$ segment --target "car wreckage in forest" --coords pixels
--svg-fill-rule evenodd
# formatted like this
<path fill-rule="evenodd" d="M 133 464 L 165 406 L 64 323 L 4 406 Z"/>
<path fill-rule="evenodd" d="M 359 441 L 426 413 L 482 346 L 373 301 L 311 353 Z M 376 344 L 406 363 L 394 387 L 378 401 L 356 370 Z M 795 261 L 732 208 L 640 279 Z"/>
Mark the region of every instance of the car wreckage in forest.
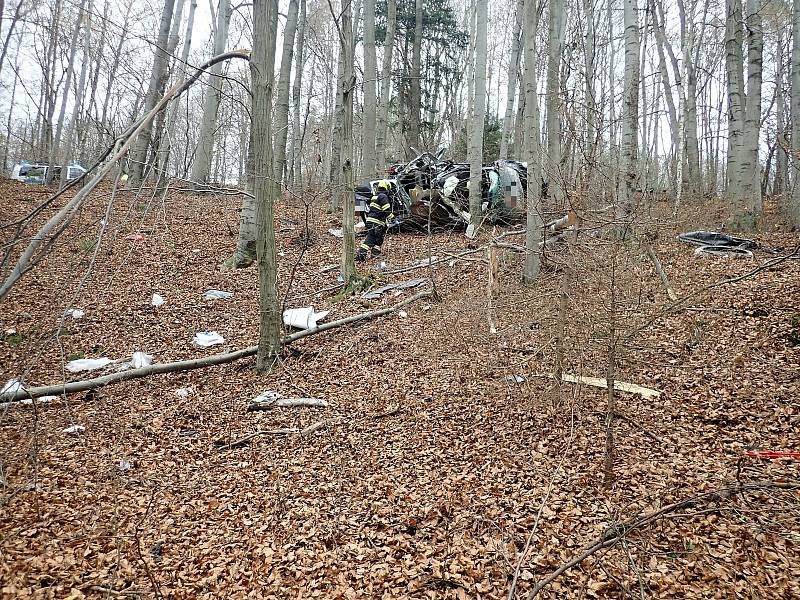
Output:
<path fill-rule="evenodd" d="M 430 225 L 437 228 L 465 228 L 470 221 L 469 204 L 469 188 L 470 168 L 468 163 L 459 163 L 441 159 L 446 149 L 442 148 L 435 155 L 428 152 L 422 152 L 409 162 L 391 166 L 388 171 L 391 190 L 392 211 L 396 218 L 391 227 L 406 230 L 425 230 Z M 499 160 L 482 167 L 482 211 L 490 222 L 505 225 L 525 221 L 525 197 L 527 189 L 527 163 L 511 160 Z M 370 199 L 377 191 L 377 185 L 381 178 L 358 185 L 355 189 L 356 212 L 364 218 Z"/>

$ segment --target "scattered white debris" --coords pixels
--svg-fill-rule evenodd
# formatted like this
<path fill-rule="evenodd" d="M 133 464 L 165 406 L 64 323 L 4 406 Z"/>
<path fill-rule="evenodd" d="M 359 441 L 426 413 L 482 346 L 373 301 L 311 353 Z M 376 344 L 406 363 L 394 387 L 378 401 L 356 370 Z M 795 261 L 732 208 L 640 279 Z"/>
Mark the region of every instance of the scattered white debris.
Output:
<path fill-rule="evenodd" d="M 73 434 L 77 434 L 81 433 L 85 431 L 85 427 L 81 425 L 73 424 L 63 430 L 64 433 Z"/>
<path fill-rule="evenodd" d="M 34 404 L 34 400 L 30 398 L 24 398 L 16 401 L 0 402 L 0 410 L 4 410 L 13 406 L 17 405 L 21 406 L 30 405 Z M 58 396 L 43 396 L 36 399 L 37 404 L 48 403 L 54 400 L 58 399 Z M 0 397 L 2 397 L 1 393 Z"/>
<path fill-rule="evenodd" d="M 201 331 L 196 333 L 192 341 L 193 344 L 204 347 L 207 347 L 224 343 L 224 337 L 215 331 Z"/>
<path fill-rule="evenodd" d="M 178 397 L 183 398 L 187 398 L 192 392 L 193 394 L 193 390 L 190 386 L 189 388 L 180 388 L 176 390 L 175 389 L 175 393 Z"/>
<path fill-rule="evenodd" d="M 337 238 L 342 239 L 344 238 L 343 230 L 340 228 L 330 228 L 327 232 Z"/>
<path fill-rule="evenodd" d="M 85 311 L 75 308 L 69 308 L 65 310 L 64 315 L 66 317 L 70 317 L 77 320 L 81 318 L 85 315 Z"/>
<path fill-rule="evenodd" d="M 413 263 L 409 266 L 415 267 L 427 265 L 434 263 L 438 260 L 438 256 L 431 256 L 430 258 L 426 258 L 418 260 Z"/>
<path fill-rule="evenodd" d="M 315 312 L 312 306 L 298 308 L 288 309 L 283 312 L 283 319 L 284 325 L 298 329 L 314 329 L 318 327 L 317 323 L 322 320 L 328 315 L 329 311 L 325 311 Z"/>
<path fill-rule="evenodd" d="M 136 369 L 151 365 L 153 362 L 153 356 L 142 352 L 133 352 L 132 359 L 129 364 L 132 368 Z"/>
<path fill-rule="evenodd" d="M 10 395 L 22 390 L 24 390 L 24 384 L 20 380 L 11 378 L 0 390 L 0 397 L 1 397 L 7 394 Z"/>
<path fill-rule="evenodd" d="M 402 318 L 406 318 L 408 315 L 409 314 L 405 311 L 402 310 L 398 312 L 399 317 Z"/>
<path fill-rule="evenodd" d="M 354 229 L 358 230 L 361 229 L 365 228 L 365 224 L 363 221 L 359 221 L 354 225 Z"/>
<path fill-rule="evenodd" d="M 219 299 L 226 299 L 232 297 L 234 293 L 215 289 L 208 289 L 204 294 L 204 299 L 208 300 Z"/>
<path fill-rule="evenodd" d="M 338 265 L 334 264 L 330 265 L 327 265 L 320 268 L 320 273 L 325 273 L 334 271 L 338 269 Z"/>
<path fill-rule="evenodd" d="M 264 410 L 268 410 L 272 408 L 297 408 L 304 407 L 321 408 L 328 407 L 329 403 L 325 400 L 317 398 L 287 398 L 277 391 L 271 390 L 267 390 L 254 398 L 248 408 L 248 411 Z"/>
<path fill-rule="evenodd" d="M 71 361 L 66 364 L 66 369 L 71 372 L 77 372 L 101 369 L 112 363 L 113 361 L 107 357 L 103 357 L 98 359 L 79 359 Z"/>
<path fill-rule="evenodd" d="M 151 305 L 155 307 L 159 307 L 165 303 L 165 299 L 160 295 L 156 293 L 155 292 L 152 296 Z"/>
<path fill-rule="evenodd" d="M 119 470 L 125 472 L 129 470 L 130 470 L 132 466 L 130 462 L 126 460 L 120 460 L 118 464 Z"/>
<path fill-rule="evenodd" d="M 519 384 L 523 383 L 527 381 L 527 378 L 523 376 L 519 375 L 509 375 L 504 378 L 507 382 Z"/>

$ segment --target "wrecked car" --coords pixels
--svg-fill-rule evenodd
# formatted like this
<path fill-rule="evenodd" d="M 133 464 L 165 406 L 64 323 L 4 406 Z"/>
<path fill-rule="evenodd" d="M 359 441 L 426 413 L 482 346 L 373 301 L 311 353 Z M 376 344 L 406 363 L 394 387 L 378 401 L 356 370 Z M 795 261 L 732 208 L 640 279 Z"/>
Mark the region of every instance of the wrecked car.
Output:
<path fill-rule="evenodd" d="M 29 162 L 24 160 L 13 167 L 10 178 L 28 184 L 43 184 L 47 181 L 48 173 L 50 167 L 49 163 L 42 161 Z M 76 163 L 64 166 L 57 166 L 53 167 L 53 179 L 56 180 L 60 179 L 63 168 L 67 168 L 67 181 L 73 181 L 85 173 L 87 169 Z"/>
<path fill-rule="evenodd" d="M 433 228 L 464 228 L 469 222 L 469 187 L 470 169 L 468 163 L 457 163 L 442 158 L 446 149 L 442 148 L 435 155 L 424 151 L 407 163 L 392 166 L 389 170 L 390 194 L 396 221 L 389 226 L 406 230 L 426 230 L 429 220 Z M 481 199 L 483 212 L 492 223 L 510 224 L 525 221 L 525 196 L 527 189 L 527 163 L 511 160 L 499 160 L 482 167 Z M 358 185 L 355 189 L 356 212 L 364 219 L 370 199 L 377 191 L 377 185 L 381 178 Z"/>

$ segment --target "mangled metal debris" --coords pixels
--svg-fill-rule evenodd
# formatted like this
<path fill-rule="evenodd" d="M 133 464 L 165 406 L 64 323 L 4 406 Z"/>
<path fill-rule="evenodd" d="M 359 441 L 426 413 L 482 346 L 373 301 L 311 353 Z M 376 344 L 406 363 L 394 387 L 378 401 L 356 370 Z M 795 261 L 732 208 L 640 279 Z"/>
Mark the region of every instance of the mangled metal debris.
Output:
<path fill-rule="evenodd" d="M 396 218 L 389 228 L 415 230 L 425 230 L 430 222 L 431 227 L 466 228 L 470 220 L 469 205 L 469 164 L 442 159 L 446 148 L 442 148 L 435 155 L 425 151 L 407 163 L 393 166 L 389 171 L 390 192 L 392 211 Z M 525 221 L 525 197 L 527 189 L 527 164 L 516 160 L 499 160 L 483 166 L 481 193 L 482 209 L 491 223 L 509 224 Z M 366 211 L 372 195 L 376 193 L 379 179 L 358 185 L 355 190 L 356 212 L 366 219 Z"/>
<path fill-rule="evenodd" d="M 759 244 L 753 240 L 745 238 L 740 238 L 717 232 L 709 231 L 693 231 L 677 235 L 678 240 L 697 246 L 695 256 L 706 257 L 753 258 L 753 251 L 760 248 Z"/>

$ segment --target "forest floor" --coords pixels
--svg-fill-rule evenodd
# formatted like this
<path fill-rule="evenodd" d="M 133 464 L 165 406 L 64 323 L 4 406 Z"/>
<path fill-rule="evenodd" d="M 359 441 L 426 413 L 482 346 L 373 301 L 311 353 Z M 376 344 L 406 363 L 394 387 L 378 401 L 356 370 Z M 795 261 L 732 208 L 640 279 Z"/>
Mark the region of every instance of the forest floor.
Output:
<path fill-rule="evenodd" d="M 188 372 L 153 376 L 53 400 L 0 408 L 0 596 L 7 598 L 507 598 L 514 584 L 517 598 L 584 548 L 621 530 L 620 523 L 697 494 L 754 482 L 796 483 L 799 461 L 747 457 L 749 448 L 800 452 L 800 260 L 789 259 L 736 282 L 705 290 L 712 283 L 747 274 L 775 256 L 764 251 L 747 260 L 696 258 L 692 247 L 675 241 L 674 231 L 712 227 L 719 207 L 703 206 L 674 224 L 652 218 L 646 228 L 660 234 L 653 244 L 679 296 L 695 295 L 671 311 L 665 289 L 639 243 L 612 243 L 583 232 L 574 250 L 574 276 L 549 267 L 535 288 L 521 285 L 521 255 L 502 249 L 493 304 L 497 334 L 489 333 L 485 252 L 400 274 L 375 273 L 380 282 L 431 277 L 441 301 L 421 300 L 394 314 L 308 337 L 293 344 L 271 375 L 256 374 L 253 358 Z M 174 194 L 150 202 L 120 195 L 88 278 L 102 202 L 87 207 L 44 262 L 20 281 L 0 310 L 0 384 L 17 377 L 32 387 L 95 375 L 64 371 L 65 362 L 78 358 L 124 358 L 142 350 L 162 363 L 251 346 L 259 338 L 256 267 L 231 272 L 218 269 L 235 248 L 239 198 Z M 800 598 L 800 492 L 768 487 L 688 505 L 626 535 L 621 542 L 597 551 L 541 591 L 541 598 Z M 312 304 L 333 319 L 393 304 L 424 287 L 373 300 L 334 298 L 337 272 L 319 272 L 338 261 L 341 241 L 326 231 L 339 224 L 318 205 L 309 210 L 286 201 L 278 207 L 279 286 L 287 308 Z M 536 376 L 555 370 L 561 285 L 567 279 L 563 369 L 572 374 L 606 378 L 612 339 L 618 379 L 661 391 L 656 400 L 618 391 L 615 406 L 613 482 L 604 486 L 607 391 Z M 491 230 L 474 243 L 455 233 L 389 235 L 385 245 L 387 270 L 405 267 L 431 254 L 441 257 L 490 241 Z M 249 401 L 266 390 L 327 400 L 329 407 L 247 412 Z M 0 223 L 9 223 L 46 197 L 36 189 L 3 181 Z M 789 255 L 799 239 L 768 220 L 757 241 Z M 321 421 L 326 425 L 308 434 L 260 435 L 238 448 L 219 448 L 257 431 L 305 427 Z M 206 349 L 190 343 L 201 329 L 219 332 L 225 343 Z M 67 307 L 84 310 L 82 319 L 67 318 L 59 334 L 56 326 Z M 211 288 L 234 292 L 228 299 L 205 300 L 202 293 Z M 572 264 L 563 250 L 553 250 L 551 263 Z M 161 307 L 150 306 L 154 292 L 166 299 Z"/>

